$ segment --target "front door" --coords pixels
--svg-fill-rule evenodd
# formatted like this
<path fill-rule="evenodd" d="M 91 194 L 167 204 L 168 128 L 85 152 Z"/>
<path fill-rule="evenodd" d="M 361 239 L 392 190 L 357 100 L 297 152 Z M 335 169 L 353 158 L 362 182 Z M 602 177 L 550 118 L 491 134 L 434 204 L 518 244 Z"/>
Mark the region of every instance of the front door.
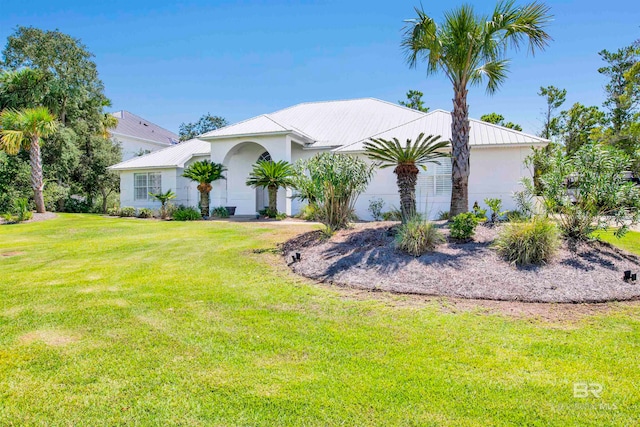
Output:
<path fill-rule="evenodd" d="M 256 193 L 256 212 L 258 212 L 268 207 L 269 198 L 268 197 L 268 189 L 259 187 L 255 189 Z"/>

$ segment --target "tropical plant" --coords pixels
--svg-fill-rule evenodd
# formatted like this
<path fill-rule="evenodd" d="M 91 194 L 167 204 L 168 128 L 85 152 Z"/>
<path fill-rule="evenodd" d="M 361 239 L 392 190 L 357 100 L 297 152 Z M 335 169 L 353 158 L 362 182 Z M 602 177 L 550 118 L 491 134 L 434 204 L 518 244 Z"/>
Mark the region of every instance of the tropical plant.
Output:
<path fill-rule="evenodd" d="M 212 217 L 223 218 L 227 218 L 230 216 L 228 211 L 226 207 L 222 206 L 218 206 L 220 207 L 216 207 L 211 210 L 211 215 Z"/>
<path fill-rule="evenodd" d="M 296 165 L 297 175 L 295 179 L 295 189 L 303 188 L 305 192 L 296 194 L 297 197 L 315 204 L 318 208 L 319 220 L 333 231 L 346 227 L 353 218 L 354 206 L 360 194 L 365 191 L 372 176 L 374 166 L 364 160 L 357 157 L 344 154 L 324 152 L 316 155 L 309 159 L 298 161 Z"/>
<path fill-rule="evenodd" d="M 162 219 L 167 219 L 169 216 L 168 202 L 171 200 L 176 198 L 176 194 L 170 189 L 163 193 L 162 192 L 156 193 L 148 193 L 151 197 L 161 202 L 161 206 L 160 211 L 160 215 Z"/>
<path fill-rule="evenodd" d="M 559 233 L 557 225 L 547 218 L 533 218 L 532 220 L 523 222 L 513 222 L 505 225 L 500 231 L 494 245 L 499 254 L 508 261 L 519 266 L 524 266 L 532 264 L 539 264 L 548 262 L 556 252 L 559 246 Z"/>
<path fill-rule="evenodd" d="M 394 206 L 391 206 L 389 211 L 385 212 L 382 213 L 382 219 L 385 221 L 402 221 L 402 214 L 401 210 Z"/>
<path fill-rule="evenodd" d="M 201 213 L 204 218 L 209 215 L 210 194 L 212 187 L 211 183 L 221 179 L 226 179 L 223 173 L 227 170 L 222 164 L 212 162 L 208 160 L 201 160 L 193 163 L 186 168 L 182 176 L 199 183 L 197 188 L 201 195 L 200 202 Z"/>
<path fill-rule="evenodd" d="M 417 257 L 422 255 L 427 252 L 433 251 L 438 244 L 445 242 L 445 238 L 433 223 L 422 220 L 418 216 L 405 223 L 398 228 L 395 239 L 396 247 L 401 250 Z"/>
<path fill-rule="evenodd" d="M 441 151 L 449 147 L 449 141 L 437 141 L 441 137 L 431 135 L 425 138 L 424 133 L 420 133 L 414 144 L 411 139 L 407 139 L 406 144 L 402 145 L 396 137 L 391 140 L 379 139 L 372 139 L 364 143 L 365 153 L 370 159 L 381 162 L 377 165 L 382 169 L 394 166 L 394 172 L 397 177 L 397 183 L 400 195 L 400 206 L 402 214 L 402 222 L 405 223 L 416 215 L 416 202 L 415 189 L 420 168 L 426 171 L 426 163 L 433 163 L 439 164 L 438 159 L 449 156 Z"/>
<path fill-rule="evenodd" d="M 140 208 L 138 212 L 138 218 L 152 218 L 153 216 L 153 210 L 148 208 Z"/>
<path fill-rule="evenodd" d="M 475 201 L 473 206 L 472 208 L 472 212 L 473 214 L 479 222 L 485 222 L 487 219 L 486 214 L 487 210 L 481 208 L 477 201 Z"/>
<path fill-rule="evenodd" d="M 132 207 L 122 207 L 119 212 L 119 216 L 122 217 L 135 217 L 136 215 L 136 208 Z"/>
<path fill-rule="evenodd" d="M 616 226 L 615 236 L 622 237 L 630 227 L 640 222 L 640 188 L 628 180 L 625 172 L 631 163 L 630 158 L 618 149 L 594 143 L 590 143 L 581 147 L 572 155 L 556 152 L 551 160 L 551 169 L 541 177 L 542 187 L 542 195 L 547 213 L 557 219 L 562 233 L 567 237 L 580 240 L 589 239 L 594 231 Z"/>
<path fill-rule="evenodd" d="M 13 204 L 11 212 L 6 212 L 3 216 L 7 223 L 17 223 L 30 220 L 33 216 L 29 203 L 29 200 L 26 198 L 18 198 L 13 201 Z"/>
<path fill-rule="evenodd" d="M 57 121 L 47 108 L 42 107 L 19 110 L 6 109 L 0 113 L 0 149 L 14 155 L 24 149 L 29 151 L 31 174 L 31 182 L 37 212 L 42 213 L 46 211 L 43 194 L 44 185 L 41 150 L 41 138 L 51 135 L 57 130 Z"/>
<path fill-rule="evenodd" d="M 293 183 L 292 178 L 295 173 L 293 166 L 288 162 L 283 160 L 277 161 L 268 160 L 258 161 L 254 166 L 245 184 L 255 188 L 267 188 L 269 200 L 268 209 L 272 212 L 277 212 L 277 193 L 279 188 L 284 188 L 291 187 Z"/>
<path fill-rule="evenodd" d="M 180 221 L 191 221 L 200 220 L 202 217 L 200 211 L 193 207 L 178 206 L 180 207 L 176 208 L 172 215 L 173 220 Z"/>
<path fill-rule="evenodd" d="M 485 198 L 484 200 L 485 204 L 491 209 L 490 223 L 494 224 L 498 222 L 499 218 L 506 213 L 501 210 L 502 206 L 502 200 L 499 198 Z"/>
<path fill-rule="evenodd" d="M 466 212 L 454 216 L 449 224 L 451 238 L 461 241 L 468 241 L 474 236 L 476 227 L 478 225 L 479 221 L 478 217 L 473 212 Z"/>
<path fill-rule="evenodd" d="M 470 4 L 463 5 L 445 14 L 443 24 L 438 24 L 421 9 L 416 8 L 417 17 L 408 21 L 402 43 L 410 66 L 414 67 L 422 60 L 426 61 L 428 75 L 442 71 L 452 83 L 454 91 L 452 122 L 452 182 L 451 215 L 455 216 L 468 210 L 468 181 L 470 170 L 469 124 L 467 99 L 468 85 L 480 85 L 485 79 L 488 93 L 493 94 L 506 79 L 509 61 L 505 58 L 508 46 L 518 50 L 526 40 L 531 53 L 543 49 L 551 39 L 544 29 L 551 19 L 548 6 L 537 2 L 516 6 L 514 0 L 507 0 L 498 2 L 491 16 L 478 15 Z"/>
<path fill-rule="evenodd" d="M 384 200 L 383 200 L 379 198 L 374 198 L 376 199 L 370 199 L 369 201 L 369 205 L 368 210 L 371 214 L 373 218 L 374 221 L 380 221 L 382 218 L 382 210 L 385 204 Z"/>

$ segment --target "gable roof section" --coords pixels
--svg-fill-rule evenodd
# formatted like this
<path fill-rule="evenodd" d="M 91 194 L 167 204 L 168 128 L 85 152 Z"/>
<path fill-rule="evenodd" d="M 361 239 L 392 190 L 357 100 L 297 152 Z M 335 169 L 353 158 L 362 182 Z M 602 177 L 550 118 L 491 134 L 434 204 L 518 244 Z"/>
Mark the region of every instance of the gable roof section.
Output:
<path fill-rule="evenodd" d="M 200 138 L 210 140 L 229 137 L 279 132 L 296 134 L 305 137 L 311 147 L 335 147 L 352 143 L 416 119 L 422 117 L 424 113 L 384 101 L 371 98 L 349 100 L 302 103 L 273 113 L 256 117 L 201 135 Z"/>
<path fill-rule="evenodd" d="M 167 145 L 176 144 L 179 139 L 178 135 L 143 118 L 125 110 L 110 113 L 119 120 L 116 128 L 110 132 L 116 136 L 127 136 L 152 142 L 162 145 Z"/>
<path fill-rule="evenodd" d="M 184 167 L 185 163 L 193 157 L 199 155 L 210 155 L 211 149 L 211 143 L 196 139 L 192 139 L 139 157 L 136 157 L 112 166 L 108 169 L 115 170 L 146 169 L 153 168 L 169 168 Z"/>
<path fill-rule="evenodd" d="M 333 151 L 340 152 L 356 152 L 363 151 L 363 143 L 371 138 L 391 139 L 396 137 L 402 144 L 408 139 L 415 140 L 421 132 L 427 135 L 440 135 L 440 140 L 451 140 L 451 113 L 443 110 L 433 110 L 419 118 L 380 133 L 374 134 L 347 145 L 338 148 Z M 470 146 L 477 146 L 528 145 L 539 145 L 548 143 L 548 140 L 511 129 L 474 119 L 470 119 Z"/>

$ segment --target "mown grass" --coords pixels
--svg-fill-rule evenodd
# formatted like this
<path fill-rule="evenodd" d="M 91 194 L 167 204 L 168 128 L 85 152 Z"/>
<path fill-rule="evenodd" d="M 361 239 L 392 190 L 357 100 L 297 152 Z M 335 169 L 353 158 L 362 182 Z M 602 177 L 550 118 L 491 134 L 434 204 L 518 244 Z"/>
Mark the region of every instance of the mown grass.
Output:
<path fill-rule="evenodd" d="M 607 231 L 605 232 L 599 232 L 595 235 L 601 239 L 612 244 L 628 251 L 635 254 L 640 255 L 640 232 L 632 231 L 627 232 L 623 237 L 617 238 L 613 233 L 613 231 Z"/>
<path fill-rule="evenodd" d="M 347 291 L 315 285 L 292 276 L 271 253 L 253 254 L 252 249 L 268 248 L 297 231 L 280 224 L 181 223 L 109 218 L 86 215 L 63 215 L 51 221 L 0 227 L 0 425 L 427 425 L 476 426 L 499 425 L 636 425 L 640 414 L 639 398 L 640 307 L 621 305 L 609 313 L 565 324 L 471 312 L 445 313 L 439 304 L 389 304 L 390 298 L 355 298 Z M 601 397 L 575 398 L 574 383 L 599 383 L 604 388 Z"/>

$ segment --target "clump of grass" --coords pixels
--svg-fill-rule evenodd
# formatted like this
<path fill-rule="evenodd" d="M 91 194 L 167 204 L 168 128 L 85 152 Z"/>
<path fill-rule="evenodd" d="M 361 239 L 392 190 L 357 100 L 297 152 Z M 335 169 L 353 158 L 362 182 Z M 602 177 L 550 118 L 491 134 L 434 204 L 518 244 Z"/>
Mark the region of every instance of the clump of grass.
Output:
<path fill-rule="evenodd" d="M 180 206 L 172 213 L 172 218 L 177 221 L 193 221 L 198 220 L 202 218 L 200 210 L 193 207 Z"/>
<path fill-rule="evenodd" d="M 505 225 L 499 233 L 494 245 L 500 255 L 510 262 L 520 266 L 524 266 L 534 264 L 542 264 L 548 262 L 556 252 L 559 246 L 559 231 L 557 225 L 548 219 L 544 218 L 535 218 L 530 221 L 524 222 L 516 222 Z"/>
<path fill-rule="evenodd" d="M 397 248 L 414 256 L 420 256 L 429 251 L 433 251 L 438 244 L 443 243 L 445 239 L 441 232 L 436 228 L 434 224 L 420 219 L 413 219 L 402 225 L 398 228 L 396 236 L 396 246 Z"/>

